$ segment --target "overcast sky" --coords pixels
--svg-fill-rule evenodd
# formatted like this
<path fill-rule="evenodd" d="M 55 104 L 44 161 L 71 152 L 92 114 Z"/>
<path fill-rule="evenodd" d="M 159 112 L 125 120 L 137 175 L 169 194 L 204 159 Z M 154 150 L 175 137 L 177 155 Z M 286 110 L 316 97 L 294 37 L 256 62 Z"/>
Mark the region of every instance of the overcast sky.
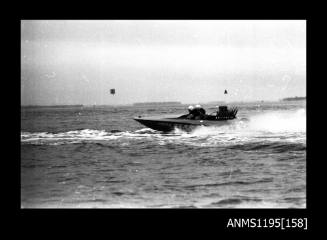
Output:
<path fill-rule="evenodd" d="M 277 100 L 281 98 L 306 95 L 306 21 L 267 21 L 178 20 L 114 20 L 100 21 L 26 20 L 21 22 L 21 105 L 80 104 L 129 104 L 135 102 L 158 101 L 180 101 L 184 103 L 192 103 L 214 101 L 232 101 Z M 110 94 L 110 88 L 116 88 L 115 96 Z M 223 94 L 225 89 L 229 90 L 227 96 Z"/>

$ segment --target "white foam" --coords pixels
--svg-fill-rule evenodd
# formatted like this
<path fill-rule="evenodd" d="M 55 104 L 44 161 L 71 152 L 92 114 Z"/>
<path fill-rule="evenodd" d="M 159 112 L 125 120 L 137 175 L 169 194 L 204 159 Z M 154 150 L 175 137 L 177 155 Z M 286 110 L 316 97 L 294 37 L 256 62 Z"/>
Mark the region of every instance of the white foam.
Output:
<path fill-rule="evenodd" d="M 186 132 L 176 128 L 172 133 L 166 134 L 148 128 L 144 128 L 133 132 L 129 131 L 112 133 L 104 130 L 97 130 L 87 129 L 56 133 L 39 132 L 35 133 L 21 132 L 21 142 L 25 143 L 48 144 L 57 144 L 77 143 L 83 141 L 104 141 L 108 142 L 120 139 L 134 140 L 143 139 L 150 141 L 154 141 L 161 145 L 172 143 L 193 145 L 196 146 L 213 146 L 229 144 L 241 144 L 245 142 L 279 141 L 300 142 L 305 142 L 306 138 L 306 112 L 304 108 L 296 111 L 277 111 L 259 114 L 249 117 L 249 121 L 237 121 L 233 124 L 219 127 L 199 127 L 190 132 Z"/>
<path fill-rule="evenodd" d="M 249 126 L 250 129 L 256 131 L 262 131 L 275 132 L 273 133 L 280 132 L 306 132 L 306 109 L 300 109 L 296 111 L 280 111 L 265 113 L 258 115 L 250 117 Z"/>
<path fill-rule="evenodd" d="M 174 132 L 179 134 L 187 142 L 193 139 L 206 141 L 200 145 L 212 146 L 211 145 L 235 144 L 247 142 L 260 142 L 264 141 L 271 142 L 279 141 L 294 142 L 300 142 L 304 143 L 306 139 L 306 113 L 305 109 L 300 109 L 295 111 L 276 111 L 267 113 L 263 113 L 250 117 L 248 121 L 237 121 L 231 125 L 216 127 L 198 127 L 190 133 L 182 132 L 184 131 L 178 129 Z"/>

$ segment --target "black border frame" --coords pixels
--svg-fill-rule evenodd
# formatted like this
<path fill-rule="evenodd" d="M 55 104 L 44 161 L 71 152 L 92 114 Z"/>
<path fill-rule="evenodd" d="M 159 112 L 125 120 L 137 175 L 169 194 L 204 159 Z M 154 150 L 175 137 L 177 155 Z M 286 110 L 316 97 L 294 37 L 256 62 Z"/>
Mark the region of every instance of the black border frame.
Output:
<path fill-rule="evenodd" d="M 300 231 L 301 232 L 309 232 L 317 229 L 315 226 L 317 222 L 313 216 L 313 208 L 315 204 L 313 200 L 314 170 L 314 152 L 311 140 L 312 134 L 310 115 L 314 110 L 311 105 L 314 99 L 309 81 L 312 81 L 313 68 L 311 51 L 314 44 L 312 38 L 314 27 L 314 21 L 306 16 L 301 18 L 271 18 L 267 19 L 251 18 L 234 19 L 237 20 L 307 20 L 307 124 L 307 172 L 306 176 L 307 180 L 307 205 L 306 209 L 143 209 L 95 209 L 78 210 L 58 209 L 54 210 L 46 209 L 20 209 L 20 150 L 16 151 L 12 157 L 15 159 L 16 178 L 15 199 L 11 203 L 16 211 L 14 216 L 19 217 L 19 223 L 24 224 L 29 223 L 31 227 L 35 225 L 39 228 L 52 226 L 56 221 L 60 221 L 60 226 L 74 222 L 79 224 L 83 227 L 88 227 L 86 223 L 99 224 L 95 227 L 101 229 L 115 222 L 115 225 L 123 224 L 123 226 L 139 224 L 146 228 L 165 230 L 195 231 L 201 226 L 206 230 L 217 232 L 217 237 L 221 231 L 228 232 L 242 231 L 273 232 L 277 231 L 286 232 Z M 239 217 L 248 218 L 283 218 L 290 218 L 294 217 L 299 218 L 308 217 L 308 230 L 296 229 L 285 229 L 287 230 L 264 228 L 226 228 L 228 218 L 241 218 Z M 15 143 L 19 143 L 18 148 L 20 149 L 20 58 L 16 58 L 18 54 L 20 55 L 20 20 L 39 19 L 57 19 L 49 16 L 39 18 L 31 17 L 24 15 L 14 21 L 14 40 L 15 44 L 14 48 L 18 50 L 13 56 L 15 64 L 14 71 L 14 78 L 19 80 L 14 80 L 14 94 L 19 93 L 19 96 L 13 100 L 15 106 L 19 106 L 13 113 L 17 120 L 17 133 L 9 135 Z M 117 17 L 113 14 L 113 18 L 103 18 L 103 20 L 118 19 L 133 19 L 137 20 L 144 19 L 180 19 L 175 17 L 169 18 L 158 18 L 152 15 L 148 18 L 129 17 L 125 18 Z M 218 20 L 233 20 L 228 18 L 186 18 L 181 19 Z M 61 19 L 72 19 L 63 16 Z M 202 237 L 207 234 L 201 232 Z M 82 18 L 72 18 L 77 20 Z M 187 229 L 182 227 L 187 225 Z M 46 221 L 50 221 L 48 225 Z"/>

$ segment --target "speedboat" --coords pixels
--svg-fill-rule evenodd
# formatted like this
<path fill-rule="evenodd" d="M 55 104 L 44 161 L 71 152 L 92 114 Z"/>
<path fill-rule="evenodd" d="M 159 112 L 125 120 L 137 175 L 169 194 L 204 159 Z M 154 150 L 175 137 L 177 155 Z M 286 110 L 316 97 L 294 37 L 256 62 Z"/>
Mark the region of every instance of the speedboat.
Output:
<path fill-rule="evenodd" d="M 232 123 L 236 120 L 229 120 L 231 119 L 225 120 L 196 120 L 182 119 L 177 117 L 175 118 L 171 118 L 149 117 L 143 117 L 139 116 L 139 117 L 133 119 L 136 121 L 140 123 L 149 128 L 160 131 L 166 132 L 171 131 L 177 128 L 188 131 L 200 126 L 218 126 L 227 125 Z"/>
<path fill-rule="evenodd" d="M 227 106 L 219 109 L 224 109 L 225 115 L 221 112 L 216 115 L 209 115 L 204 119 L 187 119 L 187 115 L 183 115 L 178 117 L 144 117 L 140 116 L 133 119 L 140 123 L 149 128 L 160 131 L 167 132 L 171 131 L 177 128 L 188 131 L 190 131 L 197 127 L 202 126 L 220 126 L 232 124 L 236 119 L 237 108 L 231 111 L 227 111 L 226 115 Z"/>

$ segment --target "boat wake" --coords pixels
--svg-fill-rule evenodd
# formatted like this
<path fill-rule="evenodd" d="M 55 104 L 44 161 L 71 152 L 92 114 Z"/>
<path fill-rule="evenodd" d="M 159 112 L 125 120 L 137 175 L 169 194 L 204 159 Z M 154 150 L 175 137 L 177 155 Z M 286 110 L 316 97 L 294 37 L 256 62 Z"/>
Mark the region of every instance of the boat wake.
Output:
<path fill-rule="evenodd" d="M 130 144 L 134 141 L 147 141 L 156 142 L 161 145 L 166 144 L 185 144 L 210 147 L 210 146 L 252 143 L 261 142 L 259 143 L 280 142 L 300 143 L 305 144 L 306 138 L 306 112 L 304 108 L 296 111 L 271 112 L 263 113 L 249 117 L 248 120 L 242 119 L 231 125 L 216 127 L 198 127 L 191 132 L 187 132 L 177 129 L 169 133 L 164 133 L 148 128 L 132 131 L 101 130 L 87 129 L 56 133 L 42 132 L 21 132 L 21 144 L 46 145 L 55 145 L 100 142 L 120 144 L 126 141 Z"/>

